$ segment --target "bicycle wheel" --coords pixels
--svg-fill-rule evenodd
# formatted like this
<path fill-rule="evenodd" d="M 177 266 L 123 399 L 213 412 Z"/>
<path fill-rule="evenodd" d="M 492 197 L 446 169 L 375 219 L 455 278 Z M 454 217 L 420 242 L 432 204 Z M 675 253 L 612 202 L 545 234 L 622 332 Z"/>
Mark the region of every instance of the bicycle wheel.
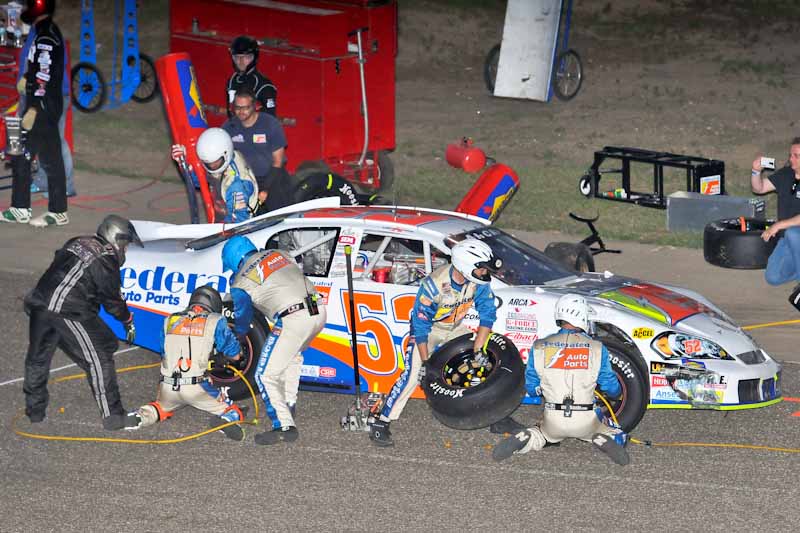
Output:
<path fill-rule="evenodd" d="M 92 113 L 101 109 L 105 102 L 106 96 L 106 87 L 103 76 L 94 64 L 82 62 L 75 65 L 71 71 L 71 91 L 72 101 L 76 108 L 87 113 Z"/>
<path fill-rule="evenodd" d="M 583 79 L 582 74 L 582 63 L 579 55 L 574 50 L 570 49 L 559 54 L 556 59 L 552 84 L 554 93 L 559 99 L 564 101 L 571 100 L 577 94 L 581 87 Z"/>
<path fill-rule="evenodd" d="M 501 44 L 499 42 L 491 49 L 486 58 L 484 65 L 484 78 L 487 89 L 492 93 L 494 92 L 500 53 Z"/>
<path fill-rule="evenodd" d="M 144 54 L 139 54 L 140 72 L 140 83 L 135 92 L 131 95 L 131 99 L 139 103 L 145 103 L 150 101 L 155 97 L 158 92 L 158 82 L 156 72 L 153 61 L 150 57 Z"/>

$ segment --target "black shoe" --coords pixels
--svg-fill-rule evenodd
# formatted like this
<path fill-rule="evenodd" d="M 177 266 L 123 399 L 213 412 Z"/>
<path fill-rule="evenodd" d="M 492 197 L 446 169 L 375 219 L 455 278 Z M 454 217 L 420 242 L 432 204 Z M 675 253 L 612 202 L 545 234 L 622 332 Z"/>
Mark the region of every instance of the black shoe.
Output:
<path fill-rule="evenodd" d="M 292 426 L 285 427 L 269 431 L 255 435 L 254 439 L 256 444 L 263 445 L 271 445 L 280 442 L 295 442 L 299 436 L 299 433 L 296 427 Z"/>
<path fill-rule="evenodd" d="M 527 427 L 519 423 L 510 416 L 509 416 L 490 425 L 490 432 L 496 434 L 506 434 L 513 435 L 527 429 Z"/>
<path fill-rule="evenodd" d="M 389 428 L 389 423 L 381 420 L 377 420 L 369 424 L 370 438 L 375 445 L 381 447 L 390 447 L 394 445 Z"/>
<path fill-rule="evenodd" d="M 238 424 L 228 426 L 220 429 L 219 432 L 223 433 L 226 437 L 237 442 L 244 440 L 245 436 L 244 429 Z M 215 427 L 230 422 L 223 418 L 214 416 L 210 422 L 210 427 Z"/>
<path fill-rule="evenodd" d="M 600 433 L 595 433 L 592 438 L 592 444 L 598 449 L 609 457 L 613 461 L 617 464 L 622 466 L 627 465 L 631 462 L 628 454 L 624 447 L 619 444 L 611 437 Z"/>
<path fill-rule="evenodd" d="M 43 421 L 45 417 L 45 413 L 32 413 L 34 414 L 29 414 L 27 415 L 31 423 L 39 423 Z"/>
<path fill-rule="evenodd" d="M 141 424 L 141 419 L 136 413 L 130 413 L 128 414 L 114 414 L 103 418 L 103 426 L 105 430 L 112 431 L 120 430 L 124 429 L 129 430 L 137 429 Z"/>
<path fill-rule="evenodd" d="M 516 452 L 522 449 L 527 444 L 531 437 L 531 433 L 527 429 L 519 432 L 504 439 L 493 448 L 492 456 L 495 461 L 499 462 L 510 457 Z"/>
<path fill-rule="evenodd" d="M 794 289 L 790 295 L 788 299 L 791 304 L 800 312 L 800 283 Z"/>

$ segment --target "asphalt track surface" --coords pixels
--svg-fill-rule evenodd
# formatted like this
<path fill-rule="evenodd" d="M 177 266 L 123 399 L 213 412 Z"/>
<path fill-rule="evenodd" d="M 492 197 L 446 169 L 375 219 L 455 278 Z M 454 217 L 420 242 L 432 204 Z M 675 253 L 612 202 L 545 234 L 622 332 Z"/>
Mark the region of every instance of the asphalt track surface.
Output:
<path fill-rule="evenodd" d="M 0 294 L 4 295 L 0 313 L 4 331 L 0 355 L 0 420 L 0 469 L 4 477 L 0 511 L 0 531 L 180 531 L 201 530 L 278 531 L 537 530 L 561 531 L 634 530 L 706 531 L 755 530 L 797 531 L 800 453 L 721 447 L 630 446 L 631 466 L 617 467 L 589 445 L 571 440 L 555 448 L 494 464 L 490 448 L 499 438 L 485 430 L 459 432 L 436 423 L 423 401 L 411 401 L 401 420 L 392 425 L 396 447 L 379 450 L 369 442 L 367 434 L 341 431 L 338 422 L 353 399 L 346 395 L 301 392 L 298 409 L 299 440 L 292 445 L 256 446 L 251 437 L 260 427 L 247 426 L 247 440 L 235 444 L 217 432 L 185 443 L 158 445 L 33 440 L 13 434 L 12 422 L 23 406 L 21 378 L 27 341 L 27 320 L 20 300 L 48 264 L 55 249 L 74 234 L 91 233 L 108 208 L 133 218 L 185 221 L 169 204 L 179 205 L 178 185 L 156 183 L 132 193 L 143 182 L 98 176 L 93 182 L 98 198 L 75 199 L 70 226 L 37 231 L 28 227 L 4 226 L 0 234 Z M 768 288 L 760 271 L 729 271 L 704 264 L 701 251 L 609 242 L 624 254 L 596 256 L 598 268 L 693 288 L 708 296 L 742 324 L 755 325 L 799 318 L 786 301 L 788 287 Z M 654 442 L 729 443 L 800 450 L 800 402 L 786 401 L 771 407 L 741 412 L 649 411 L 633 437 Z M 62 436 L 176 439 L 208 428 L 209 415 L 185 409 L 167 422 L 139 432 L 104 433 L 85 379 L 51 383 L 48 416 L 43 423 L 32 425 L 22 416 L 18 430 Z M 752 329 L 753 336 L 772 355 L 783 362 L 783 391 L 786 398 L 800 398 L 800 369 L 797 342 L 798 324 Z M 154 399 L 158 370 L 153 368 L 119 374 L 124 403 L 130 409 Z M 118 368 L 156 362 L 154 353 L 122 344 L 116 359 Z M 515 416 L 530 425 L 540 417 L 541 408 L 525 406 Z M 562 237 L 551 234 L 519 235 L 540 246 Z M 52 372 L 54 379 L 79 373 L 74 366 Z M 52 364 L 54 370 L 72 363 L 59 352 Z M 126 199 L 124 204 L 103 198 L 104 194 Z"/>

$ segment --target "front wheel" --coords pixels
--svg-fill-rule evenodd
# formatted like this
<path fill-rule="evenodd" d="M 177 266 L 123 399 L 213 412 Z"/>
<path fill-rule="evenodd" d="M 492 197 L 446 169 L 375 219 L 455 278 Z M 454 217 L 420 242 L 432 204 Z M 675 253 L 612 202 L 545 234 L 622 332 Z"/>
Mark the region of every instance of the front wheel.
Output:
<path fill-rule="evenodd" d="M 609 358 L 611 366 L 619 381 L 622 389 L 622 393 L 619 399 L 608 401 L 618 422 L 624 431 L 629 433 L 638 425 L 645 413 L 649 400 L 648 375 L 642 371 L 642 365 L 638 364 L 636 359 L 639 355 L 619 341 L 603 338 L 602 340 L 609 353 Z M 607 414 L 608 408 L 600 401 L 600 408 Z"/>
<path fill-rule="evenodd" d="M 580 178 L 579 183 L 579 188 L 580 192 L 584 197 L 591 198 L 594 194 L 594 182 L 592 174 L 585 174 Z"/>
<path fill-rule="evenodd" d="M 106 98 L 106 87 L 104 79 L 101 73 L 94 64 L 82 62 L 75 65 L 71 71 L 71 89 L 72 101 L 76 108 L 83 112 L 92 113 L 101 109 L 105 102 Z"/>
<path fill-rule="evenodd" d="M 582 63 L 579 55 L 574 50 L 570 49 L 559 54 L 556 60 L 552 82 L 553 91 L 560 100 L 566 101 L 570 100 L 576 96 L 581 87 L 583 79 L 582 74 Z"/>

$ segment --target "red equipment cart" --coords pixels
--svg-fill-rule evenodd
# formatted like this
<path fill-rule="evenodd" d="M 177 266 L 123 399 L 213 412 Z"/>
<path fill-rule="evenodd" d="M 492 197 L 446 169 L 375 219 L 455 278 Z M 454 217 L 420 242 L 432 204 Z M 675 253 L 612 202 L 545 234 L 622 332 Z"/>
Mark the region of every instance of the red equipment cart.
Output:
<path fill-rule="evenodd" d="M 229 49 L 232 40 L 239 35 L 249 35 L 259 42 L 259 70 L 274 82 L 278 89 L 278 112 L 288 140 L 288 170 L 300 180 L 312 172 L 331 171 L 354 183 L 366 192 L 390 189 L 393 172 L 387 153 L 395 148 L 395 59 L 397 47 L 397 0 L 171 0 L 170 5 L 170 51 L 189 53 L 193 63 L 209 126 L 218 126 L 227 118 L 226 83 L 233 70 Z"/>

